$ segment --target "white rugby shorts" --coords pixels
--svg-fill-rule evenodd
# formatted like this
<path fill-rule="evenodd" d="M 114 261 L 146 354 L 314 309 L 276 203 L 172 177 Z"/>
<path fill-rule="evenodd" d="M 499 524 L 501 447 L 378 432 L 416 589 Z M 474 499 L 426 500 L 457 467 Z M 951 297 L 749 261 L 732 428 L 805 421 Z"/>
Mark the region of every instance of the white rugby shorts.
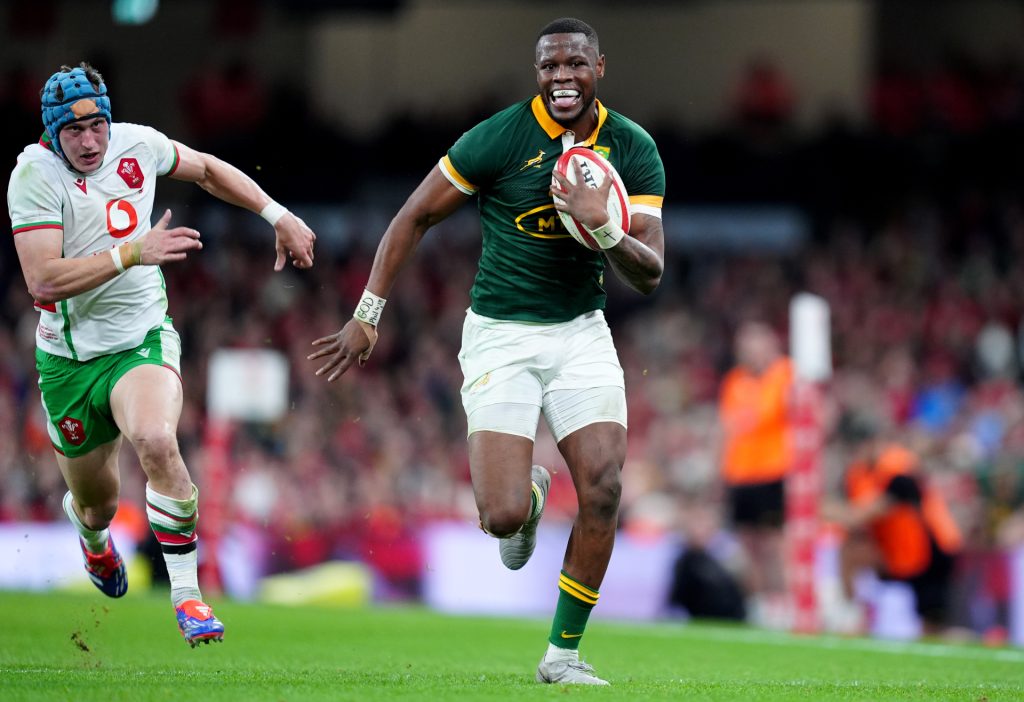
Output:
<path fill-rule="evenodd" d="M 535 438 L 539 416 L 542 411 L 557 442 L 583 426 L 598 422 L 611 421 L 626 426 L 626 408 L 623 373 L 603 311 L 595 310 L 563 323 L 541 324 L 487 318 L 467 310 L 459 359 L 465 380 L 461 392 L 470 432 L 486 430 Z"/>

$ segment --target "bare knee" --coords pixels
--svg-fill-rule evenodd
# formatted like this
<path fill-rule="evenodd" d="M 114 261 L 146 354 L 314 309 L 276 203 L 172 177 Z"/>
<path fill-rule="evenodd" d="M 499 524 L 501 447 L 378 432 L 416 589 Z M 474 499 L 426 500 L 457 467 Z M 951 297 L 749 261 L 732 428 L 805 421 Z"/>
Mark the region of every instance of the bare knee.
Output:
<path fill-rule="evenodd" d="M 621 466 L 611 462 L 593 473 L 591 478 L 579 487 L 578 496 L 580 514 L 604 522 L 616 522 L 621 494 Z"/>
<path fill-rule="evenodd" d="M 479 505 L 481 524 L 486 531 L 493 536 L 502 537 L 510 536 L 518 532 L 529 517 L 530 503 L 518 504 L 512 501 L 506 500 L 500 503 Z"/>
<path fill-rule="evenodd" d="M 129 439 L 133 445 L 145 470 L 151 475 L 155 473 L 162 474 L 175 471 L 181 463 L 181 459 L 176 435 L 164 427 L 155 429 L 145 429 Z"/>

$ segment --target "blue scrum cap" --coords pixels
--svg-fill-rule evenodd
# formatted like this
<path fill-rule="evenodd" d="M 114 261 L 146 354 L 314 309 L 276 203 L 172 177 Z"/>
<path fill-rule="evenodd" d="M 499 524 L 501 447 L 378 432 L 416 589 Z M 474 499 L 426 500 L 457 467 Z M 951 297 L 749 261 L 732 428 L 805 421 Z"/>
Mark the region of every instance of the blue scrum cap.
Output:
<path fill-rule="evenodd" d="M 109 124 L 111 120 L 110 102 L 105 84 L 101 82 L 98 89 L 94 88 L 83 68 L 75 67 L 68 70 L 61 70 L 53 74 L 47 81 L 43 89 L 41 102 L 42 118 L 47 135 L 55 152 L 64 157 L 58 136 L 61 129 L 71 122 L 98 116 L 104 117 Z"/>

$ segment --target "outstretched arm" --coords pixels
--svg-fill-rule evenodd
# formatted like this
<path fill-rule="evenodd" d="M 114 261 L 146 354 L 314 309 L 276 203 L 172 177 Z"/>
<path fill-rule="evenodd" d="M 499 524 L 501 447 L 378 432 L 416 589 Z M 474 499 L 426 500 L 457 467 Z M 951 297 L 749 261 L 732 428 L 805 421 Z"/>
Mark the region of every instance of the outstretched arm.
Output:
<path fill-rule="evenodd" d="M 171 178 L 195 183 L 214 196 L 230 204 L 245 208 L 255 213 L 261 213 L 271 204 L 271 214 L 267 218 L 275 228 L 277 257 L 274 268 L 277 272 L 282 270 L 289 255 L 293 260 L 293 266 L 306 269 L 313 265 L 313 244 L 316 236 L 301 219 L 280 208 L 277 219 L 273 216 L 276 204 L 260 187 L 254 180 L 235 167 L 209 154 L 197 151 L 178 142 L 174 142 L 179 158 L 179 163 Z"/>
<path fill-rule="evenodd" d="M 448 216 L 467 200 L 468 196 L 453 186 L 436 165 L 411 195 L 390 223 L 379 244 L 366 288 L 369 293 L 380 298 L 387 298 L 399 273 L 428 229 Z M 326 362 L 317 370 L 316 375 L 328 374 L 328 381 L 333 381 L 342 375 L 356 360 L 365 361 L 376 339 L 375 327 L 353 318 L 337 333 L 315 340 L 312 345 L 322 347 L 307 357 L 311 360 L 325 358 Z"/>

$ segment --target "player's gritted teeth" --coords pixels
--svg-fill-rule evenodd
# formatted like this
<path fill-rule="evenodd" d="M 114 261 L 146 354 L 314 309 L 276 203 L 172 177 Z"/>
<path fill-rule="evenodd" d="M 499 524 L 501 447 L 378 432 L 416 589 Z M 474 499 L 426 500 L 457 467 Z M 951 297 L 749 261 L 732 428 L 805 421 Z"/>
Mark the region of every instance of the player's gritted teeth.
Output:
<path fill-rule="evenodd" d="M 550 102 L 553 107 L 560 110 L 568 110 L 574 108 L 577 104 L 580 98 L 580 93 L 578 90 L 566 89 L 559 89 L 551 92 L 551 97 Z"/>

